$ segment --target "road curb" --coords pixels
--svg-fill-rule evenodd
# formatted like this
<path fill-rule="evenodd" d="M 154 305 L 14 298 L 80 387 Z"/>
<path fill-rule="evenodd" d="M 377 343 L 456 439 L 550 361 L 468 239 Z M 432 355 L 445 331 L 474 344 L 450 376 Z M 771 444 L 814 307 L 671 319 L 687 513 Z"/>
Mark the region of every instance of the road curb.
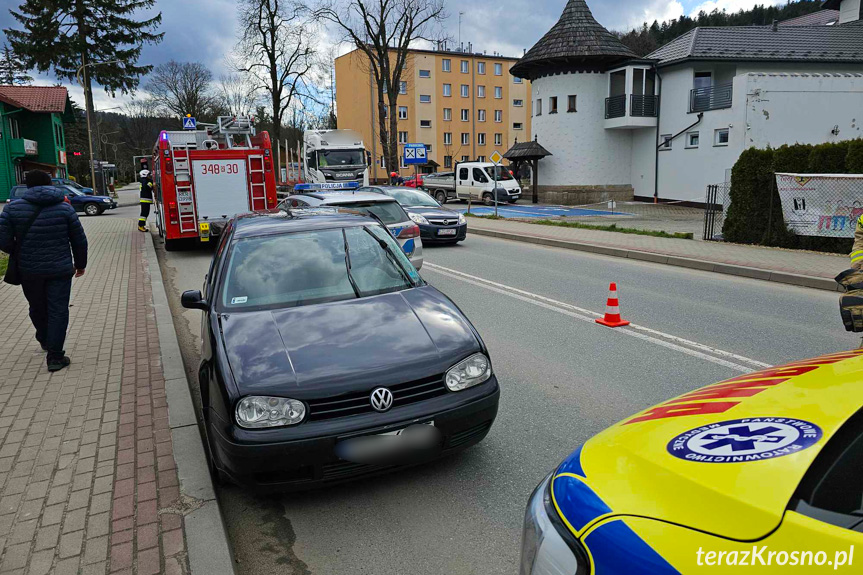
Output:
<path fill-rule="evenodd" d="M 657 253 L 626 249 L 579 242 L 519 234 L 495 230 L 471 228 L 468 233 L 508 240 L 586 252 L 674 266 L 785 284 L 837 292 L 842 290 L 833 279 L 823 278 L 723 263 L 706 261 Z"/>
<path fill-rule="evenodd" d="M 180 485 L 181 498 L 192 510 L 183 516 L 187 542 L 190 575 L 235 575 L 233 558 L 227 536 L 222 515 L 212 482 L 192 402 L 190 387 L 186 375 L 163 280 L 154 245 L 154 236 L 148 233 L 149 238 L 145 242 L 145 254 L 151 282 L 154 308 L 164 375 L 173 448 Z"/>

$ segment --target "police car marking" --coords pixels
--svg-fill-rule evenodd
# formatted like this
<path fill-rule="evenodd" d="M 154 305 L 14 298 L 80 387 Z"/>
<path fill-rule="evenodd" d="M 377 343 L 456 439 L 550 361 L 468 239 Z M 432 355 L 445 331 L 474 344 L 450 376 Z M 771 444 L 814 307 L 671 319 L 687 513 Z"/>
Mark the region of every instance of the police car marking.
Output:
<path fill-rule="evenodd" d="M 808 421 L 790 418 L 772 417 L 758 417 L 723 421 L 695 428 L 677 436 L 667 444 L 667 450 L 673 456 L 689 461 L 712 463 L 735 463 L 763 460 L 789 455 L 810 447 L 819 441 L 822 436 L 822 430 L 816 425 Z"/>

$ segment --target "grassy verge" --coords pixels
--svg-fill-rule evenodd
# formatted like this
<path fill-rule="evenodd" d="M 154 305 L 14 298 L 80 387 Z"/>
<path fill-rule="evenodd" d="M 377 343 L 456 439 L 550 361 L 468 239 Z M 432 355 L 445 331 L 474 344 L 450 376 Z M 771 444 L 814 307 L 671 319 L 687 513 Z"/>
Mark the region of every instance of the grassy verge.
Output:
<path fill-rule="evenodd" d="M 8 255 L 4 253 L 0 253 L 0 276 L 4 275 L 7 269 L 8 263 Z"/>
<path fill-rule="evenodd" d="M 469 212 L 462 214 L 466 217 L 494 220 L 501 220 L 505 219 L 505 218 L 491 214 L 487 215 L 480 215 Z"/>
<path fill-rule="evenodd" d="M 670 233 L 659 230 L 649 230 L 634 228 L 619 227 L 615 224 L 605 225 L 587 224 L 575 222 L 570 222 L 554 220 L 519 220 L 524 223 L 528 223 L 536 225 L 541 225 L 583 229 L 615 232 L 627 234 L 643 235 L 663 238 L 684 239 L 693 239 L 693 233 L 689 232 L 678 232 Z M 479 215 L 471 213 L 465 213 L 465 217 L 470 217 L 495 220 L 502 220 L 506 218 L 492 215 Z"/>

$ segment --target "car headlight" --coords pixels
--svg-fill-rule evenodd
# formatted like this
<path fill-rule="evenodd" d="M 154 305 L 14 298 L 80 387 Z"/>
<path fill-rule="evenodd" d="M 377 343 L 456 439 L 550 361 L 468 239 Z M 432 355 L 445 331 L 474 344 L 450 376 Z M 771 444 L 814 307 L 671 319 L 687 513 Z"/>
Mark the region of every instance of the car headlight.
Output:
<path fill-rule="evenodd" d="M 421 225 L 429 225 L 429 223 L 427 219 L 423 216 L 419 214 L 409 214 L 410 219 L 414 222 Z"/>
<path fill-rule="evenodd" d="M 294 425 L 301 422 L 304 418 L 306 413 L 305 405 L 300 401 L 288 398 L 272 397 L 250 396 L 242 399 L 236 404 L 236 417 L 238 425 L 243 428 L 256 429 Z"/>
<path fill-rule="evenodd" d="M 451 368 L 446 372 L 445 383 L 449 390 L 454 391 L 461 391 L 482 383 L 488 380 L 492 374 L 491 364 L 487 356 L 481 353 L 476 353 Z"/>
<path fill-rule="evenodd" d="M 464 215 L 460 213 L 458 216 L 458 221 L 459 225 L 463 225 L 466 224 L 466 218 Z"/>
<path fill-rule="evenodd" d="M 562 522 L 553 520 L 557 515 L 551 500 L 550 485 L 553 473 L 547 476 L 537 487 L 529 498 L 524 520 L 520 566 L 520 575 L 582 575 L 590 572 L 585 552 L 578 548 L 579 543 L 568 533 L 569 544 L 558 529 L 557 524 L 562 526 Z"/>
<path fill-rule="evenodd" d="M 108 198 L 103 198 L 102 201 L 106 203 L 110 203 L 112 201 Z"/>

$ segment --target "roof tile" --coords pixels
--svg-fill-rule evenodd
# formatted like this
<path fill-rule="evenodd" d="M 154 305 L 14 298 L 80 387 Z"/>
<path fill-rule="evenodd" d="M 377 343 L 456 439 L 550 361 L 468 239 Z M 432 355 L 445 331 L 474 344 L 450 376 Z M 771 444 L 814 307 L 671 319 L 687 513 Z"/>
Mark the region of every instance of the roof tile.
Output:
<path fill-rule="evenodd" d="M 0 85 L 0 101 L 34 112 L 61 113 L 65 112 L 68 96 L 67 89 L 63 87 L 47 86 L 22 86 Z"/>

